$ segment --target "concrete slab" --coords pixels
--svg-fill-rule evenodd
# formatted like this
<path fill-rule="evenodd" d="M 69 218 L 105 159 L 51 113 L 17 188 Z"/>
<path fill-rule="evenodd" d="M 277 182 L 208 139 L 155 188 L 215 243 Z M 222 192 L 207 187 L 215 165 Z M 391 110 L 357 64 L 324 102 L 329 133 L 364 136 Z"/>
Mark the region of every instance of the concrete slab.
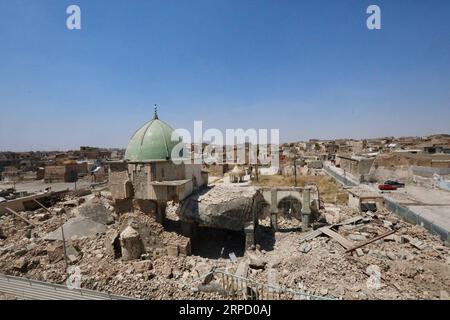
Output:
<path fill-rule="evenodd" d="M 92 237 L 106 232 L 107 228 L 106 225 L 96 222 L 88 218 L 82 217 L 76 217 L 69 220 L 63 225 L 65 238 L 67 240 L 79 238 L 84 237 Z M 55 230 L 51 232 L 44 237 L 45 240 L 58 240 L 62 241 L 61 226 Z"/>

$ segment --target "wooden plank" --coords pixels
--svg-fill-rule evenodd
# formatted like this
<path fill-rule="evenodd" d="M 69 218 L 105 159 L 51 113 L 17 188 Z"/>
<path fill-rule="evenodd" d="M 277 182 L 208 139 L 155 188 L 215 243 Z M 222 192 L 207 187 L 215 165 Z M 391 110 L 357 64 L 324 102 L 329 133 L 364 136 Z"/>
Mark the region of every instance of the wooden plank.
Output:
<path fill-rule="evenodd" d="M 360 221 L 360 220 L 365 219 L 361 216 L 355 216 L 357 217 L 353 217 L 346 220 L 340 223 L 333 225 L 334 226 L 340 226 L 344 225 L 353 224 Z"/>
<path fill-rule="evenodd" d="M 379 240 L 392 234 L 396 232 L 396 230 L 390 230 L 390 231 L 375 237 L 365 242 L 353 247 L 349 248 L 348 249 L 346 252 L 347 253 L 351 252 L 364 246 L 371 243 Z"/>
<path fill-rule="evenodd" d="M 38 200 L 34 199 L 32 200 L 39 205 L 41 207 L 49 213 L 53 215 L 54 213 L 51 211 L 40 202 Z"/>
<path fill-rule="evenodd" d="M 358 217 L 353 217 L 346 220 L 340 223 L 320 228 L 309 232 L 303 236 L 300 240 L 300 244 L 306 241 L 310 241 L 323 233 L 326 233 L 321 230 L 322 229 L 326 228 L 331 230 L 331 228 L 344 225 L 353 224 L 363 219 L 363 217 L 361 216 L 356 216 Z M 345 240 L 350 241 L 348 240 L 344 238 Z"/>
<path fill-rule="evenodd" d="M 326 228 L 322 228 L 318 229 L 320 230 L 325 234 L 337 241 L 339 243 L 346 249 L 352 248 L 354 246 L 353 242 L 349 240 L 337 233 L 328 228 L 324 227 Z"/>
<path fill-rule="evenodd" d="M 20 219 L 24 221 L 28 224 L 32 225 L 33 226 L 37 226 L 34 223 L 23 217 L 19 214 L 13 210 L 7 207 L 5 209 L 10 212 L 14 214 L 16 216 L 20 218 Z"/>
<path fill-rule="evenodd" d="M 316 230 L 311 231 L 304 235 L 300 240 L 300 244 L 306 241 L 312 240 L 313 239 L 322 234 L 322 231 L 320 229 L 316 229 Z M 330 228 L 328 227 L 323 227 L 326 228 Z"/>

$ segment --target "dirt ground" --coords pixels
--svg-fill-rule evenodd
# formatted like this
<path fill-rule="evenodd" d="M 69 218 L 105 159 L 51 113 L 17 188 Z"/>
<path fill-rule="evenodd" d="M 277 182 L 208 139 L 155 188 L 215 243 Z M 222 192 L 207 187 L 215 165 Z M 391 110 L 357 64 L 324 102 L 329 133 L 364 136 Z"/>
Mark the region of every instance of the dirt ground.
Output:
<path fill-rule="evenodd" d="M 322 221 L 336 232 L 356 245 L 391 230 L 396 230 L 393 235 L 369 244 L 356 251 L 345 253 L 346 249 L 334 239 L 323 234 L 306 241 L 301 241 L 307 232 L 301 232 L 300 221 L 279 218 L 279 229 L 275 234 L 271 230 L 269 221 L 260 221 L 257 238 L 259 244 L 255 250 L 243 251 L 243 234 L 216 231 L 212 229 L 202 231 L 193 242 L 192 255 L 158 256 L 143 254 L 140 259 L 128 261 L 110 255 L 106 246 L 106 234 L 100 234 L 66 241 L 78 252 L 70 260 L 70 265 L 80 269 L 82 287 L 142 299 L 225 299 L 230 297 L 217 290 L 204 291 L 201 286 L 205 275 L 216 268 L 234 274 L 240 264 L 257 259 L 258 263 L 248 269 L 248 278 L 266 284 L 275 279 L 279 286 L 297 291 L 335 299 L 448 299 L 450 284 L 450 249 L 420 226 L 414 226 L 398 219 L 395 215 L 383 210 L 376 213 L 362 214 L 345 205 L 326 202 L 320 213 Z M 44 240 L 45 235 L 59 227 L 61 223 L 73 217 L 82 205 L 91 201 L 92 195 L 81 198 L 69 198 L 51 208 L 52 215 L 41 209 L 23 214 L 37 226 L 32 226 L 12 215 L 0 216 L 0 273 L 65 284 L 66 276 L 61 241 Z M 176 228 L 168 229 L 156 228 L 154 218 L 135 212 L 120 217 L 115 213 L 112 200 L 106 192 L 97 195 L 115 220 L 107 226 L 108 232 L 123 229 L 125 221 L 131 220 L 157 232 L 157 241 L 169 244 L 184 238 L 177 233 Z M 301 177 L 299 185 L 317 183 L 325 199 L 332 199 L 343 191 L 325 176 Z M 339 225 L 350 218 L 359 218 L 356 223 Z M 269 180 L 262 179 L 261 183 L 275 183 L 282 176 Z M 172 216 L 177 206 L 168 206 L 168 216 Z M 221 284 L 219 277 L 212 277 L 211 283 Z"/>
<path fill-rule="evenodd" d="M 253 271 L 251 275 L 263 282 L 267 280 L 270 271 L 275 270 L 281 286 L 303 291 L 312 294 L 340 299 L 442 299 L 447 299 L 450 286 L 450 250 L 437 238 L 429 234 L 425 229 L 402 222 L 388 212 L 384 212 L 370 222 L 338 228 L 337 232 L 348 239 L 354 237 L 370 239 L 389 230 L 392 222 L 398 230 L 393 236 L 364 246 L 359 252 L 345 253 L 345 247 L 324 234 L 301 244 L 299 240 L 302 234 L 297 232 L 278 232 L 273 236 L 267 230 L 263 236 L 268 243 L 273 243 L 273 250 L 266 251 L 262 245 L 259 257 L 268 263 L 265 269 Z M 410 243 L 402 241 L 402 236 L 416 237 L 426 245 L 422 250 L 415 247 Z M 373 285 L 370 280 L 378 280 L 379 285 Z M 360 244 L 365 240 L 360 240 L 353 243 Z M 349 216 L 343 216 L 344 220 Z"/>
<path fill-rule="evenodd" d="M 324 175 L 310 176 L 300 176 L 300 174 L 297 178 L 297 186 L 302 187 L 308 185 L 317 185 L 319 189 L 321 198 L 323 200 L 326 202 L 338 204 L 343 204 L 347 203 L 348 199 L 348 193 L 334 182 L 330 177 Z M 257 186 L 266 187 L 292 187 L 295 185 L 294 181 L 294 177 L 290 176 L 274 175 L 269 175 L 267 176 L 259 176 L 259 182 L 253 181 L 253 185 Z"/>

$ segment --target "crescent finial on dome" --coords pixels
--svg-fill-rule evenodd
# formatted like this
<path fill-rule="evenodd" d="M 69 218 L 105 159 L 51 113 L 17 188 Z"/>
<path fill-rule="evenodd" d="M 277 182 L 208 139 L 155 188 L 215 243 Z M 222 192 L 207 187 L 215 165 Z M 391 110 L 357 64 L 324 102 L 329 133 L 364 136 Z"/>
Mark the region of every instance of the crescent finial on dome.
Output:
<path fill-rule="evenodd" d="M 158 105 L 156 103 L 154 106 L 154 115 L 153 119 L 159 119 L 157 113 L 157 109 Z"/>

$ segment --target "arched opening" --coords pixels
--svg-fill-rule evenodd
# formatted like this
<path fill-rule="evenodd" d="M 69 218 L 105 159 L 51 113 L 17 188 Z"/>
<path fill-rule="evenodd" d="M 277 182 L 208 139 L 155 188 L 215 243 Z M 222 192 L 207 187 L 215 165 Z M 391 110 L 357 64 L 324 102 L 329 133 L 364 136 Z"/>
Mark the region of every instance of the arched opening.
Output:
<path fill-rule="evenodd" d="M 302 205 L 300 201 L 296 198 L 292 196 L 287 196 L 279 201 L 278 205 L 279 215 L 283 216 L 284 218 L 291 219 L 295 218 L 296 219 L 300 221 L 301 221 L 301 213 Z"/>
<path fill-rule="evenodd" d="M 196 231 L 196 235 L 192 242 L 192 254 L 211 259 L 217 259 L 221 258 L 228 259 L 231 252 L 237 257 L 242 257 L 245 253 L 245 234 L 241 231 L 234 231 L 225 229 L 221 229 L 205 227 L 199 227 Z"/>

